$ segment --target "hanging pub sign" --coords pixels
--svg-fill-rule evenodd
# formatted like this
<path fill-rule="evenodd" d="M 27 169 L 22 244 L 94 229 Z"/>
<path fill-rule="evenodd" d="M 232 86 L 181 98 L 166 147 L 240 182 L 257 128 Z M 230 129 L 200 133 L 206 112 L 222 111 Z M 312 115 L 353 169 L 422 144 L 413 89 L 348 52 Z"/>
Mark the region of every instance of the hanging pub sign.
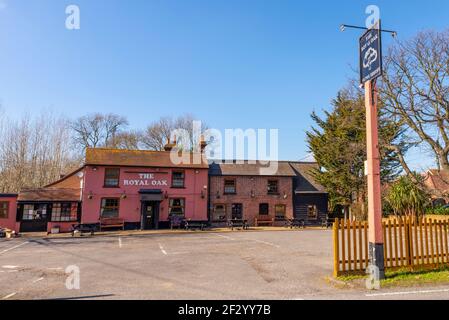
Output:
<path fill-rule="evenodd" d="M 360 41 L 360 80 L 361 84 L 365 84 L 368 81 L 373 80 L 381 76 L 383 71 L 382 68 L 382 57 L 381 34 L 381 25 L 379 20 L 373 27 L 369 29 L 361 36 Z"/>

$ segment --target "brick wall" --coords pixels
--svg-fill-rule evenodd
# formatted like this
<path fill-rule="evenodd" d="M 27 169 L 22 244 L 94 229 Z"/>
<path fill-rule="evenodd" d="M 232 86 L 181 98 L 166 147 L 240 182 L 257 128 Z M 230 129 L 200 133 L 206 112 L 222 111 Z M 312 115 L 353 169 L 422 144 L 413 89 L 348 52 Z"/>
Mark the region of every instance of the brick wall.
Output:
<path fill-rule="evenodd" d="M 285 205 L 286 209 L 285 218 L 293 218 L 293 201 L 292 196 L 293 186 L 291 177 L 263 177 L 257 176 L 253 177 L 247 176 L 210 176 L 210 220 L 214 223 L 214 209 L 216 204 L 221 204 L 226 205 L 226 219 L 230 219 L 232 214 L 232 204 L 240 202 L 243 206 L 243 218 L 247 220 L 252 225 L 254 225 L 254 221 L 259 215 L 259 203 L 267 203 L 269 206 L 269 218 L 275 218 L 275 205 Z M 236 179 L 236 195 L 231 195 L 224 194 L 224 183 L 225 179 Z M 267 194 L 267 188 L 268 180 L 278 180 L 278 195 L 271 195 Z"/>

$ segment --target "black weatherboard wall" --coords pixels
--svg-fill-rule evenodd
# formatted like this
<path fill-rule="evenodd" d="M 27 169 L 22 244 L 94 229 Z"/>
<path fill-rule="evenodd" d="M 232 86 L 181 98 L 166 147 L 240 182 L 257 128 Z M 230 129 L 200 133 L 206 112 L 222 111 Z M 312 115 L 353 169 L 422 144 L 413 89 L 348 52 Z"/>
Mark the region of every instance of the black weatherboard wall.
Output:
<path fill-rule="evenodd" d="M 293 189 L 294 214 L 295 218 L 302 219 L 309 224 L 318 224 L 328 216 L 328 195 L 322 186 L 315 181 L 310 170 L 317 168 L 317 163 L 294 162 L 290 162 L 296 174 L 293 183 Z M 317 210 L 317 219 L 310 219 L 308 216 L 308 210 L 309 206 L 316 206 Z"/>

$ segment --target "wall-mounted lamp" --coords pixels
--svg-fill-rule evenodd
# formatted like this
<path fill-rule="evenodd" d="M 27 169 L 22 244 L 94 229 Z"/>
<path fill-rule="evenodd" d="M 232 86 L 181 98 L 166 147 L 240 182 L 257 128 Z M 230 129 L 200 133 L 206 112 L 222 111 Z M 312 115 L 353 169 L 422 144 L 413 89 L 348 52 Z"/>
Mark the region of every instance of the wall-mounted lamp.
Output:
<path fill-rule="evenodd" d="M 252 198 L 255 198 L 255 194 L 254 190 L 251 190 L 251 194 L 250 194 Z"/>
<path fill-rule="evenodd" d="M 169 192 L 165 191 L 164 196 L 165 199 L 168 199 L 168 193 Z"/>
<path fill-rule="evenodd" d="M 92 169 L 93 171 L 97 171 L 99 169 L 97 167 L 93 167 Z"/>
<path fill-rule="evenodd" d="M 218 190 L 216 193 L 216 198 L 219 199 L 220 199 L 220 194 Z"/>
<path fill-rule="evenodd" d="M 93 198 L 93 194 L 92 191 L 90 191 L 87 197 L 88 199 L 92 199 Z"/>
<path fill-rule="evenodd" d="M 201 198 L 204 199 L 205 197 L 205 191 L 203 190 L 201 190 Z"/>
<path fill-rule="evenodd" d="M 283 198 L 286 199 L 288 198 L 288 196 L 286 192 L 284 192 Z"/>
<path fill-rule="evenodd" d="M 124 191 L 122 195 L 121 194 L 121 199 L 126 199 L 127 197 L 126 193 Z"/>

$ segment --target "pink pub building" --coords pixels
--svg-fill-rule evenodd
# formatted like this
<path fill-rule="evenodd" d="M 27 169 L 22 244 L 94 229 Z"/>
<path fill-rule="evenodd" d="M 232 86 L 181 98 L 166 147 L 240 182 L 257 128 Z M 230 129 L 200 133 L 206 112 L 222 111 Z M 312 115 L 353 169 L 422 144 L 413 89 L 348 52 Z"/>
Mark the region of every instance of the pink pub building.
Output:
<path fill-rule="evenodd" d="M 203 153 L 187 153 L 180 162 L 180 155 L 170 151 L 173 146 L 169 144 L 164 151 L 120 150 L 96 148 L 86 150 L 85 162 L 82 167 L 57 181 L 41 189 L 25 190 L 16 198 L 12 195 L 7 198 L 9 207 L 8 226 L 18 232 L 51 231 L 56 228 L 59 232 L 69 232 L 74 224 L 98 224 L 104 220 L 114 220 L 127 229 L 155 229 L 169 226 L 171 218 L 185 219 L 195 221 L 208 221 L 207 205 L 208 197 L 208 165 Z M 17 204 L 17 215 L 12 212 Z"/>

